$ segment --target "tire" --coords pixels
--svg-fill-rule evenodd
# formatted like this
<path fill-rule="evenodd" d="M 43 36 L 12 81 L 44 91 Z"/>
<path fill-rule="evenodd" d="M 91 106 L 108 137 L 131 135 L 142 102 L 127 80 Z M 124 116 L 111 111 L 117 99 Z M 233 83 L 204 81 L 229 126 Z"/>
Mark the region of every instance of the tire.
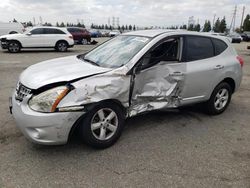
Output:
<path fill-rule="evenodd" d="M 10 34 L 15 34 L 19 33 L 15 31 L 11 31 L 11 32 L 8 33 Z"/>
<path fill-rule="evenodd" d="M 55 49 L 60 52 L 66 52 L 68 49 L 68 43 L 64 41 L 60 41 L 56 43 Z"/>
<path fill-rule="evenodd" d="M 84 38 L 81 40 L 81 44 L 86 45 L 88 44 L 88 40 Z"/>
<path fill-rule="evenodd" d="M 89 112 L 86 115 L 83 119 L 80 124 L 80 134 L 85 144 L 94 148 L 101 149 L 107 148 L 111 146 L 118 140 L 121 135 L 124 126 L 124 122 L 125 118 L 122 109 L 118 106 L 112 103 L 110 103 L 104 102 L 106 103 L 101 103 L 97 105 Z M 108 118 L 111 117 L 110 119 Z"/>
<path fill-rule="evenodd" d="M 206 110 L 208 114 L 213 115 L 218 115 L 225 111 L 229 104 L 231 100 L 232 92 L 232 90 L 231 86 L 227 83 L 225 82 L 223 82 L 221 83 L 215 87 L 214 91 L 213 91 L 211 96 L 209 100 L 207 101 L 206 106 Z"/>
<path fill-rule="evenodd" d="M 12 41 L 8 42 L 8 51 L 11 53 L 16 53 L 20 52 L 21 48 L 21 46 L 19 42 L 15 41 Z"/>

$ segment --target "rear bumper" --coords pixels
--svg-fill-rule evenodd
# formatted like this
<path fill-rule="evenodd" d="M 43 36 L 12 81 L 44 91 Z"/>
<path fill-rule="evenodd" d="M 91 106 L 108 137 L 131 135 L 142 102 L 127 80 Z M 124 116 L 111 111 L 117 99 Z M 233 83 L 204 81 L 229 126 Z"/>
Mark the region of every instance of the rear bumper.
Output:
<path fill-rule="evenodd" d="M 38 144 L 49 145 L 56 145 L 63 144 L 67 143 L 70 131 L 75 122 L 85 113 L 83 112 L 71 112 L 49 113 L 44 113 L 36 112 L 29 108 L 27 101 L 28 102 L 29 97 L 24 98 L 23 102 L 18 102 L 13 95 L 11 99 L 10 106 L 13 116 L 16 122 L 17 127 L 19 128 L 26 138 L 33 142 Z"/>

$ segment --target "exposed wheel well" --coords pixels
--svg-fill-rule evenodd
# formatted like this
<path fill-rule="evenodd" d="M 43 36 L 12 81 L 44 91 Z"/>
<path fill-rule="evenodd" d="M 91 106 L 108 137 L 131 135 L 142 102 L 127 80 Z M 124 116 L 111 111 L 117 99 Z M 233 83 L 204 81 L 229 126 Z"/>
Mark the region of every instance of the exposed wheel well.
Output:
<path fill-rule="evenodd" d="M 58 42 L 57 40 L 55 47 L 57 47 L 58 43 L 61 42 L 66 42 L 67 46 L 69 46 L 69 43 L 65 40 L 59 40 Z"/>
<path fill-rule="evenodd" d="M 226 78 L 221 82 L 225 82 L 229 84 L 232 90 L 232 93 L 234 93 L 235 89 L 235 81 L 231 78 L 227 77 L 229 78 Z"/>
<path fill-rule="evenodd" d="M 9 34 L 15 34 L 19 32 L 16 31 L 10 31 Z"/>

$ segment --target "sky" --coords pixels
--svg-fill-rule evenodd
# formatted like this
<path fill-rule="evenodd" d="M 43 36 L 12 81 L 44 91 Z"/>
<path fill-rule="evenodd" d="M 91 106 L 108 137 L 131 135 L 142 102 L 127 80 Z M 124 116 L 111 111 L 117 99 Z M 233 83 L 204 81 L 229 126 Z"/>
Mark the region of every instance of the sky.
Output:
<path fill-rule="evenodd" d="M 109 17 L 112 25 L 112 17 L 119 17 L 119 24 L 122 25 L 130 24 L 142 27 L 158 26 L 165 27 L 175 25 L 187 24 L 189 16 L 194 16 L 194 20 L 202 25 L 208 18 L 212 23 L 214 15 L 221 18 L 225 15 L 228 26 L 230 25 L 235 5 L 237 5 L 237 9 L 236 26 L 240 25 L 242 11 L 244 5 L 246 8 L 245 15 L 250 13 L 250 0 L 159 0 L 155 1 L 151 0 L 0 0 L 0 22 L 7 22 L 14 19 L 21 22 L 32 21 L 34 17 L 36 22 L 39 22 L 41 16 L 43 22 L 49 22 L 53 24 L 57 22 L 69 22 L 76 23 L 79 21 L 88 26 L 92 23 L 99 24 L 108 24 Z"/>

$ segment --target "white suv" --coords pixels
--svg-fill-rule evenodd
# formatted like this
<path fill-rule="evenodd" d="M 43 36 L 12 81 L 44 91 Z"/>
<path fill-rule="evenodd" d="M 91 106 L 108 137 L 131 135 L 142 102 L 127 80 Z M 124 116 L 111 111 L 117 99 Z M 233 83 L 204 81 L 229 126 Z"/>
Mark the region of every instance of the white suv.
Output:
<path fill-rule="evenodd" d="M 18 34 L 4 35 L 0 37 L 1 47 L 4 49 L 8 49 L 9 52 L 14 53 L 18 52 L 23 48 L 54 48 L 58 51 L 63 52 L 67 51 L 67 49 L 74 46 L 74 41 L 72 35 L 65 29 L 67 28 L 49 27 L 35 27 L 30 30 L 22 34 Z"/>

